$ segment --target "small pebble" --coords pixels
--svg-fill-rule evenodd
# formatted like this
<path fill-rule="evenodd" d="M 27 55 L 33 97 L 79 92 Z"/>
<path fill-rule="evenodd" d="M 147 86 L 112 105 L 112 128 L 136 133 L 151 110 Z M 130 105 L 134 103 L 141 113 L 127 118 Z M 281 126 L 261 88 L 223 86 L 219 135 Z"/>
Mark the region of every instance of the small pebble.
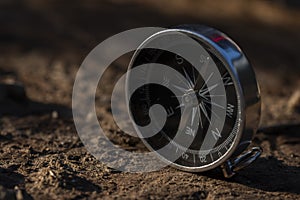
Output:
<path fill-rule="evenodd" d="M 16 199 L 19 200 L 23 200 L 24 198 L 21 190 L 16 186 L 14 189 L 15 189 L 16 193 Z"/>
<path fill-rule="evenodd" d="M 49 170 L 49 175 L 55 178 L 56 178 L 56 177 L 53 171 L 51 170 Z"/>
<path fill-rule="evenodd" d="M 53 119 L 57 119 L 58 117 L 58 112 L 57 111 L 53 111 L 52 113 L 52 117 Z"/>

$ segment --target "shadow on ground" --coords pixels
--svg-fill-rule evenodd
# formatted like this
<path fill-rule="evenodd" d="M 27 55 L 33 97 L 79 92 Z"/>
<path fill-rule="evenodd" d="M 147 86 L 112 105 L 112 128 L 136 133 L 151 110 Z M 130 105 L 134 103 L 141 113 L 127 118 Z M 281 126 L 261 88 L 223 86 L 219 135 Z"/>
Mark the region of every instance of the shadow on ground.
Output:
<path fill-rule="evenodd" d="M 0 180 L 0 199 L 8 200 L 21 199 L 28 200 L 32 200 L 33 198 L 25 191 L 24 187 L 25 183 L 25 179 L 24 176 L 18 173 L 14 172 L 18 166 L 13 165 L 6 169 L 2 168 L 0 168 L 0 175 L 1 173 Z M 15 187 L 16 185 L 23 186 L 23 188 L 19 190 L 19 187 Z"/>
<path fill-rule="evenodd" d="M 251 165 L 243 170 L 239 171 L 237 175 L 230 179 L 221 178 L 220 173 L 212 172 L 208 172 L 208 177 L 221 180 L 244 185 L 253 188 L 269 192 L 287 192 L 291 193 L 300 194 L 300 167 L 296 166 L 290 165 L 286 162 L 275 157 L 275 156 L 270 155 L 268 156 L 259 158 Z M 292 124 L 290 125 L 280 125 L 268 127 L 261 128 L 259 133 L 258 138 L 255 138 L 256 142 L 260 145 L 264 140 L 268 140 L 270 143 L 270 148 L 274 153 L 274 151 L 282 153 L 277 140 L 283 140 L 281 144 L 286 144 L 294 146 L 294 149 L 300 149 L 297 147 L 300 139 L 300 124 Z M 292 152 L 290 159 L 295 159 L 299 157 L 298 152 Z M 261 141 L 260 136 L 264 137 Z M 278 137 L 285 137 L 283 139 Z"/>

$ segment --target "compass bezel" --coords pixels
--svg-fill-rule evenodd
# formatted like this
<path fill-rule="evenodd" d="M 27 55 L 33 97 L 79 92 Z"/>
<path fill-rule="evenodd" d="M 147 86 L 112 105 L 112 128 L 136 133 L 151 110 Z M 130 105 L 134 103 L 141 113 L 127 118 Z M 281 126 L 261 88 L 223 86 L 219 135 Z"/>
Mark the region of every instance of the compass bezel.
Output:
<path fill-rule="evenodd" d="M 196 25 L 184 25 L 164 30 L 154 34 L 146 39 L 139 47 L 132 57 L 129 66 L 130 69 L 139 53 L 139 49 L 142 49 L 145 44 L 154 37 L 158 37 L 160 34 L 164 34 L 172 32 L 177 32 L 186 34 L 204 46 L 205 50 L 214 54 L 222 63 L 232 78 L 237 96 L 238 106 L 239 104 L 237 122 L 238 120 L 238 126 L 236 134 L 232 144 L 228 150 L 219 158 L 208 164 L 197 167 L 184 166 L 170 161 L 157 153 L 159 158 L 175 168 L 185 171 L 194 172 L 200 172 L 213 169 L 219 166 L 227 160 L 239 153 L 245 150 L 250 143 L 256 128 L 258 127 L 260 108 L 260 97 L 257 83 L 254 72 L 247 58 L 240 48 L 225 34 L 215 29 L 209 27 Z M 212 39 L 217 35 L 221 36 L 223 40 L 227 41 L 226 45 L 222 46 Z M 149 143 L 142 139 L 143 142 L 149 150 L 155 151 Z M 251 95 L 245 86 L 255 83 L 255 87 L 252 86 Z M 253 105 L 248 105 L 249 97 L 256 100 Z M 251 75 L 253 76 L 245 80 L 241 80 L 245 74 Z M 249 110 L 259 114 L 249 115 Z M 141 136 L 141 132 L 136 128 L 138 135 Z M 237 54 L 232 54 L 228 49 L 235 52 Z M 246 120 L 252 122 L 247 124 Z M 235 56 L 239 54 L 239 59 Z"/>

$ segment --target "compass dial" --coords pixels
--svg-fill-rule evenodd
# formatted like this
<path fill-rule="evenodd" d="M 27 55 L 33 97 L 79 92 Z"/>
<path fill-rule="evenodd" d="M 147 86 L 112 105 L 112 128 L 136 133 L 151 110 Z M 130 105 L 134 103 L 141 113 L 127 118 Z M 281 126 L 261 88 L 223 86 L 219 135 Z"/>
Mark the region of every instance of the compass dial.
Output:
<path fill-rule="evenodd" d="M 234 77 L 234 72 L 219 54 L 205 42 L 190 35 L 193 40 L 202 47 L 201 51 L 195 52 L 197 62 L 192 64 L 182 56 L 171 51 L 152 48 L 148 48 L 149 44 L 164 36 L 158 35 L 142 45 L 140 49 L 135 53 L 130 66 L 131 69 L 137 68 L 142 65 L 153 63 L 164 65 L 171 68 L 180 74 L 180 76 L 175 76 L 162 70 L 160 74 L 152 68 L 146 69 L 139 78 L 143 80 L 149 80 L 153 77 L 160 80 L 161 84 L 152 83 L 146 84 L 140 87 L 131 95 L 129 103 L 129 108 L 131 116 L 135 123 L 140 126 L 145 126 L 151 122 L 150 113 L 150 108 L 154 105 L 159 104 L 165 109 L 167 116 L 166 122 L 161 130 L 156 134 L 150 137 L 143 138 L 143 141 L 150 150 L 157 151 L 169 144 L 168 154 L 177 155 L 176 160 L 171 160 L 164 154 L 157 153 L 162 159 L 182 169 L 195 169 L 199 171 L 209 166 L 218 165 L 220 160 L 232 153 L 232 148 L 237 139 L 240 132 L 242 118 L 240 96 L 238 90 L 237 82 Z M 182 44 L 177 42 L 175 48 L 184 49 L 186 44 Z M 134 81 L 130 81 L 131 78 L 129 73 L 127 87 L 130 88 Z M 143 132 L 137 128 L 140 135 L 143 136 Z M 176 133 L 177 134 L 181 135 L 175 140 Z M 172 35 L 179 31 L 173 30 Z M 190 141 L 188 147 L 186 140 Z"/>

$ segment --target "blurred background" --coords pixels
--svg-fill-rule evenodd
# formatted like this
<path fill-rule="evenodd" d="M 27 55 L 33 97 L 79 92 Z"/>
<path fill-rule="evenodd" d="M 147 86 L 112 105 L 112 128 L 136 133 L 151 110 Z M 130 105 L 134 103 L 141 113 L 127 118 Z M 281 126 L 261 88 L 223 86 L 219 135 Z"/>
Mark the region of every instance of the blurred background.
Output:
<path fill-rule="evenodd" d="M 282 103 L 269 109 L 288 109 L 282 108 L 289 99 L 281 98 L 283 93 L 286 98 L 292 96 L 294 91 L 289 84 L 299 83 L 300 60 L 298 54 L 298 47 L 300 43 L 300 1 L 292 0 L 261 1 L 257 0 L 248 1 L 234 0 L 223 1 L 195 0 L 175 0 L 171 2 L 166 0 L 77 0 L 71 1 L 49 0 L 1 0 L 0 5 L 0 71 L 11 71 L 18 75 L 20 80 L 27 86 L 28 94 L 30 98 L 41 102 L 56 103 L 70 106 L 72 82 L 75 76 L 76 70 L 90 50 L 109 36 L 131 28 L 150 26 L 168 27 L 180 24 L 204 24 L 218 28 L 231 36 L 245 51 L 258 74 L 263 92 L 267 92 L 264 98 L 266 102 L 280 96 L 277 100 Z M 271 112 L 269 118 L 262 123 L 268 124 L 274 118 L 281 117 Z M 67 70 L 65 79 L 54 70 Z M 281 120 L 290 120 L 286 113 Z M 62 82 L 58 81 L 60 76 L 63 80 L 64 86 L 60 87 Z M 67 87 L 66 91 L 61 91 L 62 87 Z M 280 75 L 280 80 L 275 79 Z M 60 95 L 65 95 L 57 100 Z M 269 102 L 263 105 L 268 106 Z"/>
<path fill-rule="evenodd" d="M 299 197 L 300 174 L 299 167 L 300 150 L 299 146 L 300 100 L 300 1 L 296 0 L 213 0 L 66 0 L 0 0 L 0 117 L 0 195 L 8 195 L 20 190 L 23 197 L 46 198 L 55 198 L 62 197 L 69 198 L 113 196 L 126 198 L 141 197 L 147 198 L 172 197 L 192 199 L 229 197 L 234 198 L 264 198 L 269 199 L 274 197 L 295 199 Z M 100 165 L 86 152 L 77 135 L 71 117 L 72 88 L 76 73 L 82 61 L 93 48 L 107 38 L 122 31 L 134 28 L 150 26 L 168 27 L 180 24 L 204 24 L 221 30 L 233 38 L 246 53 L 256 72 L 262 90 L 262 127 L 269 127 L 257 136 L 254 142 L 264 148 L 264 153 L 254 171 L 249 170 L 229 183 L 215 178 L 185 173 L 170 169 L 144 175 L 119 174 Z M 109 112 L 109 97 L 101 94 L 98 100 L 107 105 L 103 106 L 98 104 L 97 110 L 106 130 L 112 134 L 124 134 L 113 125 L 112 119 L 106 117 Z M 108 76 L 108 80 L 119 72 L 126 70 L 123 65 L 117 63 Z M 130 142 L 125 138 L 117 142 L 126 144 L 129 148 L 135 148 L 137 142 Z M 22 86 L 25 88 L 27 97 L 24 97 Z M 7 88 L 9 84 L 17 87 Z M 234 193 L 230 188 L 236 188 Z"/>

